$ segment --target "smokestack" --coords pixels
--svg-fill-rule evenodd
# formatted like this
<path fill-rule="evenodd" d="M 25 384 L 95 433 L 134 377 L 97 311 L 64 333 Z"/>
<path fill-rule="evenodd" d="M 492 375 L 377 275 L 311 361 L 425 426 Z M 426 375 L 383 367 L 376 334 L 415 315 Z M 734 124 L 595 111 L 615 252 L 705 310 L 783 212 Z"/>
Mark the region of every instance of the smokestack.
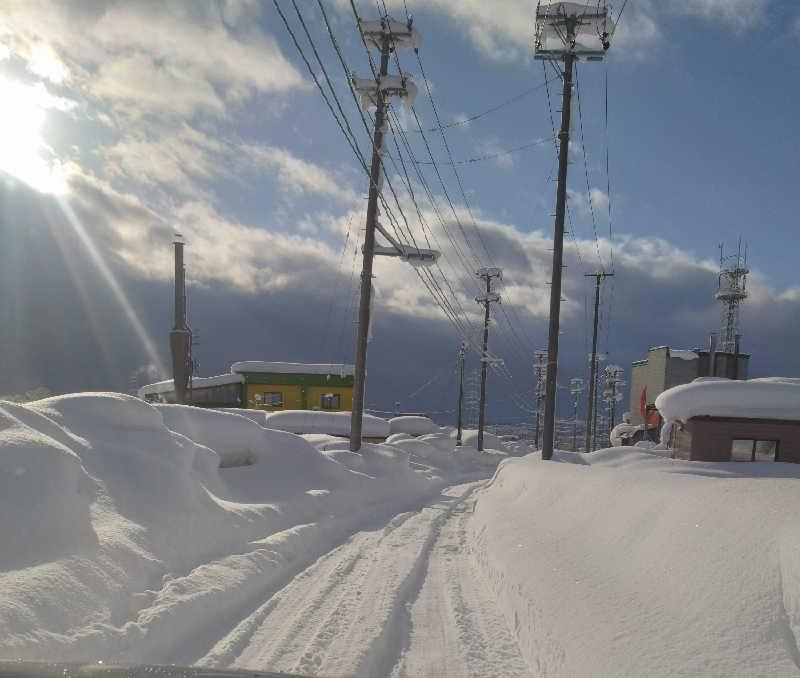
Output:
<path fill-rule="evenodd" d="M 739 380 L 739 360 L 740 350 L 741 334 L 735 334 L 734 350 L 734 354 L 733 361 L 734 365 L 733 374 L 733 378 Z"/>
<path fill-rule="evenodd" d="M 715 333 L 711 333 L 709 341 L 709 367 L 708 376 L 714 377 L 716 370 L 715 368 L 716 358 L 717 338 Z"/>
<path fill-rule="evenodd" d="M 174 326 L 170 334 L 170 348 L 172 360 L 173 379 L 176 402 L 185 405 L 190 375 L 190 362 L 191 332 L 187 326 L 186 317 L 185 270 L 183 259 L 184 242 L 181 235 L 177 233 L 174 242 L 175 275 L 174 282 Z"/>

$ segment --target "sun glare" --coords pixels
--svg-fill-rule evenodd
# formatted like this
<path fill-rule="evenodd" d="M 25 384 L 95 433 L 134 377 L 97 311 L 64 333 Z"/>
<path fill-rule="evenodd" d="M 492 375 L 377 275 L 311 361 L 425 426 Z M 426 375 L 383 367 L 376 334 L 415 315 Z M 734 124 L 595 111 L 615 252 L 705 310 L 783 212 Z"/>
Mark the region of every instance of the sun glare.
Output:
<path fill-rule="evenodd" d="M 0 170 L 16 178 L 43 193 L 62 194 L 66 192 L 67 169 L 52 154 L 41 135 L 47 108 L 64 108 L 63 100 L 49 94 L 43 84 L 29 85 L 6 79 L 0 79 Z"/>

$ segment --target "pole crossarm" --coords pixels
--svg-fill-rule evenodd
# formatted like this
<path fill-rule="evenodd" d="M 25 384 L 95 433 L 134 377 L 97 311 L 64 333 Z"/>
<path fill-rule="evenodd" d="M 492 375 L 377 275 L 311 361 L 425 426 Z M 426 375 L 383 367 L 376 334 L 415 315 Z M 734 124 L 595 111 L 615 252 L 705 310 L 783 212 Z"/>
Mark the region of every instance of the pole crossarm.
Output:
<path fill-rule="evenodd" d="M 572 2 L 553 2 L 538 7 L 536 12 L 535 59 L 539 60 L 564 61 L 568 53 L 573 59 L 591 61 L 601 61 L 610 45 L 610 32 L 608 28 L 608 8 Z M 587 41 L 597 41 L 597 47 L 590 45 Z"/>

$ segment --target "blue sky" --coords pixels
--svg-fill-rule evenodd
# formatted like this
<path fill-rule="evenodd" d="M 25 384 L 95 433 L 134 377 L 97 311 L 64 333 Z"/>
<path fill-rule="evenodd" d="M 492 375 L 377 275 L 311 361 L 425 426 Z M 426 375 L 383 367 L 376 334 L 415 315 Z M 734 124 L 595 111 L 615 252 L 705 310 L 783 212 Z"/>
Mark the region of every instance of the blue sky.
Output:
<path fill-rule="evenodd" d="M 17 393 L 44 384 L 59 390 L 124 389 L 157 373 L 167 360 L 166 334 L 171 321 L 171 234 L 178 229 L 186 235 L 191 321 L 203 338 L 198 350 L 203 375 L 224 371 L 236 359 L 351 361 L 358 243 L 363 231 L 367 182 L 270 2 L 6 2 L 0 25 L 0 83 L 7 105 L 1 121 L 3 275 L 0 298 L 5 352 L 0 367 L 0 392 Z M 603 306 L 601 349 L 625 368 L 651 345 L 699 346 L 718 325 L 714 267 L 719 242 L 734 246 L 740 235 L 749 245 L 752 293 L 743 312 L 744 348 L 753 352 L 753 374 L 795 374 L 800 364 L 789 347 L 799 339 L 793 234 L 800 177 L 796 51 L 800 45 L 800 6 L 769 0 L 629 0 L 606 63 L 578 65 L 584 145 L 577 120 L 573 130 L 569 186 L 575 239 L 568 240 L 561 381 L 586 372 L 588 286 L 582 274 L 616 264 Z M 497 312 L 490 350 L 506 361 L 506 375 L 492 375 L 490 412 L 497 420 L 528 416 L 517 406 L 530 400 L 532 351 L 546 344 L 552 227 L 554 151 L 546 90 L 540 88 L 477 120 L 445 130 L 455 161 L 489 155 L 539 140 L 537 147 L 458 167 L 468 203 L 464 202 L 438 132 L 426 134 L 445 183 L 443 188 L 430 166 L 421 165 L 442 220 L 416 180 L 413 185 L 427 227 L 425 231 L 390 161 L 390 175 L 416 238 L 439 240 L 445 251 L 441 266 L 470 325 L 479 323 L 471 256 L 444 196 L 446 190 L 479 262 L 504 267 L 504 313 Z M 420 54 L 442 122 L 448 124 L 500 104 L 555 76 L 532 59 L 533 2 L 408 2 L 423 41 Z M 401 262 L 378 260 L 368 403 L 380 410 L 399 400 L 406 406 L 451 409 L 452 373 L 460 336 L 412 270 Z M 315 1 L 297 0 L 362 147 L 369 146 Z M 370 71 L 348 1 L 325 2 L 349 68 L 364 77 Z M 426 128 L 436 123 L 415 56 L 407 51 L 398 58 L 420 88 L 415 110 Z M 408 110 L 395 105 L 417 161 L 428 154 Z M 604 102 L 607 78 L 612 223 L 609 235 Z M 281 5 L 309 58 L 313 58 L 290 1 Z M 560 82 L 549 84 L 557 126 Z M 365 19 L 378 15 L 374 4 L 356 3 Z M 449 244 L 449 231 L 466 255 L 466 265 Z M 389 2 L 392 14 L 404 18 L 403 2 Z M 596 219 L 593 227 L 587 195 L 587 174 Z"/>

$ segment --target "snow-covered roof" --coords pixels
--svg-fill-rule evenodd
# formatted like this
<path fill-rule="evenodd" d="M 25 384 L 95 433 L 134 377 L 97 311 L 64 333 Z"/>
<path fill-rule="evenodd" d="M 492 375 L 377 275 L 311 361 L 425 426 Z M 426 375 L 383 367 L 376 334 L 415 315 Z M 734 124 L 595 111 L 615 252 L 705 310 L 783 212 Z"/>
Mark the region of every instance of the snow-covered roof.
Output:
<path fill-rule="evenodd" d="M 761 419 L 792 420 L 800 421 L 800 379 L 777 377 L 746 380 L 733 380 L 711 377 L 705 377 L 666 390 L 656 398 L 655 404 L 665 421 L 684 421 L 697 416 L 731 417 Z"/>
<path fill-rule="evenodd" d="M 669 349 L 669 353 L 670 357 L 675 358 L 686 360 L 693 360 L 698 359 L 698 355 L 695 351 L 689 350 L 673 349 Z"/>
<path fill-rule="evenodd" d="M 225 374 L 221 375 L 208 377 L 192 377 L 192 388 L 196 389 L 215 386 L 244 382 L 244 377 L 239 374 Z M 174 391 L 174 381 L 171 379 L 143 386 L 138 391 L 138 395 L 141 399 L 146 395 L 166 393 Z"/>
<path fill-rule="evenodd" d="M 293 374 L 306 374 L 348 376 L 354 376 L 354 366 L 347 364 L 315 364 L 280 362 L 250 361 L 235 362 L 231 367 L 231 373 L 270 373 Z"/>

